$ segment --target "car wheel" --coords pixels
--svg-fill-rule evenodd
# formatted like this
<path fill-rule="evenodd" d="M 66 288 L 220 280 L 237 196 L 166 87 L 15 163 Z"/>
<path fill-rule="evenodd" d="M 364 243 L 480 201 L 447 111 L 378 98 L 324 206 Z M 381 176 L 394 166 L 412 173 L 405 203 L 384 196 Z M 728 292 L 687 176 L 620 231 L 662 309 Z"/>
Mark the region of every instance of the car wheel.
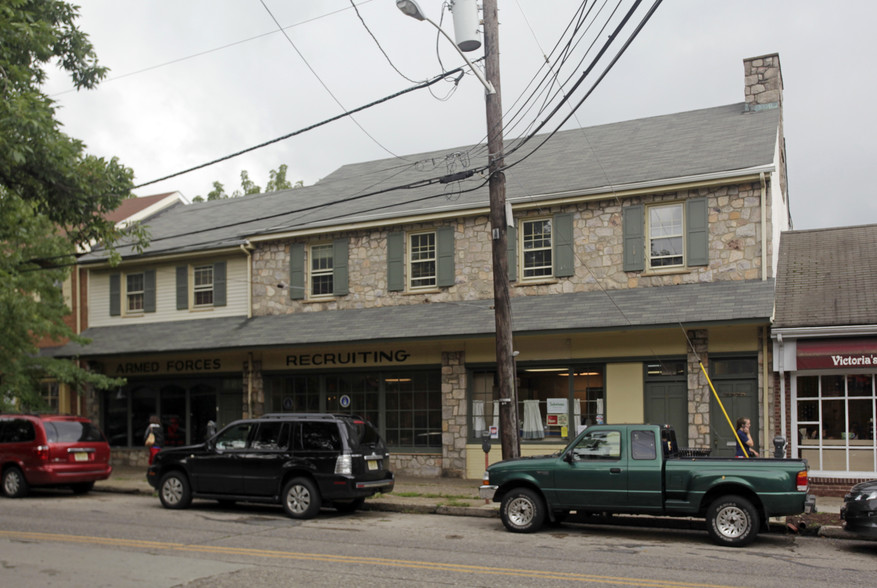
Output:
<path fill-rule="evenodd" d="M 504 525 L 510 532 L 527 533 L 534 532 L 540 529 L 546 517 L 546 508 L 542 497 L 535 491 L 528 488 L 519 488 L 510 491 L 503 497 L 500 510 L 501 518 Z"/>
<path fill-rule="evenodd" d="M 315 517 L 320 510 L 322 501 L 319 493 L 313 481 L 307 478 L 300 477 L 292 480 L 285 486 L 282 495 L 283 508 L 290 517 L 298 519 L 307 519 Z"/>
<path fill-rule="evenodd" d="M 22 472 L 18 467 L 12 466 L 3 472 L 2 481 L 2 488 L 5 495 L 10 498 L 20 498 L 26 496 L 29 491 L 29 486 Z"/>
<path fill-rule="evenodd" d="M 159 485 L 159 497 L 162 504 L 165 508 L 174 509 L 182 509 L 187 508 L 190 504 L 192 499 L 190 487 L 188 480 L 182 472 L 172 471 L 163 476 Z"/>
<path fill-rule="evenodd" d="M 707 527 L 708 532 L 714 542 L 720 545 L 738 547 L 746 546 L 754 541 L 757 535 L 759 527 L 759 516 L 757 511 L 749 500 L 739 496 L 731 495 L 718 498 L 709 506 L 706 517 Z"/>
<path fill-rule="evenodd" d="M 90 492 L 96 483 L 92 482 L 85 482 L 81 483 L 71 484 L 71 488 L 74 494 L 84 494 Z"/>
<path fill-rule="evenodd" d="M 354 499 L 346 501 L 335 501 L 331 504 L 336 508 L 337 511 L 344 513 L 348 513 L 353 512 L 361 508 L 365 501 L 365 497 L 359 497 Z"/>

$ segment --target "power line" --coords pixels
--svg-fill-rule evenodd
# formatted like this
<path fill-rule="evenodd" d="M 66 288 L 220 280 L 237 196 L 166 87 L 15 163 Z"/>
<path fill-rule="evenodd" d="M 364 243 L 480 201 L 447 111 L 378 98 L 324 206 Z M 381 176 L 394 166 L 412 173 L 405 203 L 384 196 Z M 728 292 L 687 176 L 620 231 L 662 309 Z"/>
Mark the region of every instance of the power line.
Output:
<path fill-rule="evenodd" d="M 340 114 L 330 118 L 284 135 L 259 144 L 190 168 L 153 180 L 134 186 L 134 190 L 140 188 L 189 173 L 239 156 L 292 137 L 314 129 L 329 123 L 388 101 L 410 92 L 430 86 L 445 78 L 462 71 L 462 68 L 456 68 L 435 77 L 427 81 L 400 91 L 362 106 Z"/>
<path fill-rule="evenodd" d="M 290 37 L 267 6 L 264 0 L 259 1 L 271 18 L 275 23 L 290 45 L 314 76 L 341 109 L 348 115 L 350 114 L 345 107 L 329 88 L 298 49 Z M 367 136 L 377 145 L 394 157 L 405 160 L 405 158 L 398 156 L 382 144 L 365 129 L 356 119 L 351 116 L 350 119 Z"/>

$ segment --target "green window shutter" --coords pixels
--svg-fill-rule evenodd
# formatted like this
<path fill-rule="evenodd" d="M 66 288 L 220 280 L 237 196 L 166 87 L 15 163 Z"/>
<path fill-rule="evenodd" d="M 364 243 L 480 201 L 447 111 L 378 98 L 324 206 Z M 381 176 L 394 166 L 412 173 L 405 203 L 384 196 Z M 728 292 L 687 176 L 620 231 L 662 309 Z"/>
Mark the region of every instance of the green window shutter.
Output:
<path fill-rule="evenodd" d="M 644 257 L 645 244 L 644 225 L 644 205 L 633 205 L 623 209 L 623 271 L 641 271 L 645 270 Z"/>
<path fill-rule="evenodd" d="M 176 304 L 177 310 L 187 310 L 189 306 L 188 277 L 188 266 L 176 266 Z"/>
<path fill-rule="evenodd" d="M 121 316 L 121 278 L 120 274 L 111 274 L 109 277 L 110 305 L 109 312 L 111 316 Z"/>
<path fill-rule="evenodd" d="M 709 264 L 709 248 L 708 239 L 709 235 L 708 218 L 708 208 L 706 198 L 689 199 L 686 203 L 686 249 L 688 266 L 704 266 Z"/>
<path fill-rule="evenodd" d="M 437 285 L 440 287 L 449 287 L 455 285 L 455 252 L 454 231 L 453 227 L 441 227 L 436 231 L 437 251 Z"/>
<path fill-rule="evenodd" d="M 387 258 L 388 266 L 387 271 L 388 291 L 403 291 L 405 286 L 404 281 L 404 234 L 401 232 L 393 232 L 388 234 L 387 241 Z"/>
<path fill-rule="evenodd" d="M 333 295 L 337 296 L 341 296 L 349 294 L 349 274 L 348 270 L 349 242 L 348 238 L 340 238 L 333 241 Z"/>
<path fill-rule="evenodd" d="M 156 312 L 156 274 L 155 270 L 146 270 L 144 273 L 144 312 L 149 313 Z"/>
<path fill-rule="evenodd" d="M 226 262 L 218 262 L 213 265 L 214 294 L 213 292 L 214 301 L 213 303 L 214 307 L 222 307 L 227 305 L 227 269 Z"/>
<path fill-rule="evenodd" d="M 555 277 L 568 277 L 574 275 L 575 261 L 573 231 L 573 213 L 556 214 L 553 219 L 553 229 L 552 233 L 554 256 L 554 273 Z"/>
<path fill-rule="evenodd" d="M 514 226 L 507 226 L 507 245 L 508 267 L 508 279 L 512 282 L 516 281 L 517 277 L 517 228 Z"/>
<path fill-rule="evenodd" d="M 305 288 L 305 269 L 304 265 L 305 259 L 305 245 L 302 243 L 294 243 L 290 245 L 289 295 L 291 300 L 301 300 L 305 298 L 306 291 Z"/>

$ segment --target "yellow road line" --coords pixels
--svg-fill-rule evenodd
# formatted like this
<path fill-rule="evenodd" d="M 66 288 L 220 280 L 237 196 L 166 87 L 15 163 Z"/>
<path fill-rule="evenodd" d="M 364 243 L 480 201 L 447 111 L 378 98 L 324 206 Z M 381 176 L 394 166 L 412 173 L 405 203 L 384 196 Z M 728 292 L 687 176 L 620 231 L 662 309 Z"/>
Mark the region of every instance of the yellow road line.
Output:
<path fill-rule="evenodd" d="M 735 588 L 729 586 L 654 579 L 642 579 L 551 571 L 545 571 L 443 563 L 368 557 L 266 550 L 250 548 L 187 544 L 167 542 L 48 533 L 6 531 L 0 530 L 0 537 L 22 540 L 63 542 L 133 548 L 149 550 L 167 550 L 209 554 L 232 555 L 280 559 L 315 561 L 333 563 L 357 564 L 486 575 L 496 575 L 573 581 L 583 583 L 597 583 L 656 588 Z"/>

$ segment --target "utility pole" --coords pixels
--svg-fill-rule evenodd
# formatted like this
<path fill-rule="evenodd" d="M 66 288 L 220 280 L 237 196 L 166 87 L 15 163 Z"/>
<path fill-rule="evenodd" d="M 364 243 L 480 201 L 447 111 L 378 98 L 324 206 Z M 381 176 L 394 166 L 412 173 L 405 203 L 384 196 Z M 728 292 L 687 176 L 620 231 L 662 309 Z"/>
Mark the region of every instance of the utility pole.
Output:
<path fill-rule="evenodd" d="M 517 407 L 516 378 L 513 351 L 509 283 L 507 226 L 514 220 L 506 218 L 506 201 L 504 168 L 502 116 L 500 81 L 497 0 L 483 0 L 483 16 L 485 59 L 485 76 L 496 92 L 486 94 L 487 143 L 489 154 L 489 188 L 495 321 L 496 329 L 496 365 L 498 377 L 500 412 L 500 438 L 503 460 L 520 456 Z"/>

